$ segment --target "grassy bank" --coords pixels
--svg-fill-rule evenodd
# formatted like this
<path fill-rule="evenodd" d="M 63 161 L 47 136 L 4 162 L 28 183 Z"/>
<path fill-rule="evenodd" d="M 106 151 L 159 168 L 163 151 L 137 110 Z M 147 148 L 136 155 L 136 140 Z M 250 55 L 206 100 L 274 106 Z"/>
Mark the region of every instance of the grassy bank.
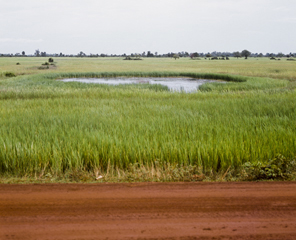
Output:
<path fill-rule="evenodd" d="M 244 77 L 226 74 L 204 74 L 193 72 L 157 72 L 117 72 L 64 73 L 58 72 L 33 75 L 26 75 L 13 78 L 3 78 L 0 82 L 0 174 L 3 180 L 16 177 L 54 179 L 83 180 L 86 176 L 102 174 L 108 179 L 129 179 L 133 177 L 139 181 L 158 180 L 168 181 L 181 180 L 184 173 L 190 172 L 190 180 L 200 180 L 200 175 L 204 179 L 238 179 L 237 175 L 242 173 L 245 163 L 265 163 L 281 154 L 292 160 L 296 154 L 296 116 L 295 91 L 288 80 L 253 77 Z M 159 86 L 140 85 L 110 86 L 72 82 L 67 84 L 55 78 L 72 77 L 105 77 L 108 76 L 142 76 L 165 77 L 180 76 L 210 78 L 228 80 L 226 84 L 213 83 L 203 85 L 200 92 L 191 94 L 169 92 L 166 88 Z M 145 171 L 150 177 L 135 177 L 137 172 L 142 176 Z"/>

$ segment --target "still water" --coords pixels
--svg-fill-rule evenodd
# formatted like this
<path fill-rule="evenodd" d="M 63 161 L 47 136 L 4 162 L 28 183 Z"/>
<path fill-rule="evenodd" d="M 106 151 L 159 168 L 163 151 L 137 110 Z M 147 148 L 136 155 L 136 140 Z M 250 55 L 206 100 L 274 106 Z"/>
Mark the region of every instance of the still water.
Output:
<path fill-rule="evenodd" d="M 160 84 L 166 86 L 171 90 L 169 91 L 173 91 L 182 92 L 180 91 L 189 92 L 194 92 L 198 91 L 199 86 L 205 83 L 210 82 L 215 82 L 212 80 L 197 79 L 187 78 L 71 78 L 67 79 L 64 79 L 60 81 L 67 82 L 77 82 L 88 83 L 107 84 L 111 85 L 128 84 Z"/>

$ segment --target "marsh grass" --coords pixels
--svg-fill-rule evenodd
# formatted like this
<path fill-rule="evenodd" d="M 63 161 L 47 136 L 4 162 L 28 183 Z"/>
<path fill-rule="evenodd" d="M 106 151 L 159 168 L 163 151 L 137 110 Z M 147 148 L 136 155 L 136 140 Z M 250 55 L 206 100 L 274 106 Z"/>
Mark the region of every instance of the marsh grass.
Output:
<path fill-rule="evenodd" d="M 210 74 L 178 72 L 116 72 L 65 73 L 61 72 L 3 78 L 0 82 L 0 174 L 3 179 L 26 179 L 30 181 L 92 181 L 95 174 L 104 174 L 104 181 L 198 181 L 192 176 L 203 176 L 207 179 L 233 179 L 245 163 L 266 162 L 280 153 L 289 158 L 295 157 L 296 147 L 296 130 L 295 126 L 296 118 L 295 91 L 291 81 L 277 79 L 254 77 L 244 77 L 226 74 Z M 156 77 L 184 77 L 221 79 L 231 81 L 225 84 L 211 83 L 203 85 L 200 92 L 190 94 L 169 92 L 167 88 L 161 86 L 135 85 L 110 86 L 106 85 L 77 83 L 78 82 L 65 83 L 56 79 L 75 77 L 119 77 L 117 76 Z"/>

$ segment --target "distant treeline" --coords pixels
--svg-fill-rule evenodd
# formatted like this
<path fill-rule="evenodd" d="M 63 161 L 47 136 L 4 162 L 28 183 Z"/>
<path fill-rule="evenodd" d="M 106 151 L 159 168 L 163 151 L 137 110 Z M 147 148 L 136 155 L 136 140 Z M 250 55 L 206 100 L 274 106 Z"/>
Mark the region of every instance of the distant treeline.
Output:
<path fill-rule="evenodd" d="M 291 57 L 296 57 L 296 53 L 281 53 L 283 52 L 277 53 L 253 53 L 247 50 L 231 52 L 216 52 L 218 51 L 203 53 L 205 52 L 192 52 L 192 53 L 181 51 L 183 52 L 172 52 L 161 54 L 157 52 L 152 53 L 151 51 L 144 52 L 140 53 L 134 53 L 126 54 L 128 53 L 118 54 L 103 54 L 105 53 L 97 54 L 87 54 L 81 51 L 76 54 L 63 54 L 62 52 L 58 53 L 50 53 L 42 52 L 37 49 L 34 54 L 26 54 L 24 50 L 20 53 L 11 54 L 13 53 L 6 54 L 4 53 L 0 53 L 0 57 L 96 57 L 133 57 L 138 58 L 145 57 L 168 58 L 172 58 L 177 56 L 180 57 L 189 57 L 193 59 L 196 58 L 224 57 L 234 57 L 238 58 L 245 57 L 243 58 L 252 57 L 275 57 L 279 58 L 286 57 L 290 58 Z"/>

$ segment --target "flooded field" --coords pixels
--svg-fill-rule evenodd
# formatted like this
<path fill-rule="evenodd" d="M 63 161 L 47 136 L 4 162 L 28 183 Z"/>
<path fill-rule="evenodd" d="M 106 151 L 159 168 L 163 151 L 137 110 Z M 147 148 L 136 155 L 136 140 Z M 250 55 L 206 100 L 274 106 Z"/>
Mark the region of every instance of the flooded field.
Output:
<path fill-rule="evenodd" d="M 106 84 L 110 85 L 129 84 L 160 84 L 166 86 L 172 91 L 181 92 L 181 91 L 188 92 L 194 92 L 198 91 L 199 86 L 205 83 L 210 82 L 216 82 L 213 80 L 198 79 L 186 78 L 71 78 L 67 79 L 64 79 L 61 81 L 66 82 L 78 82 L 87 83 Z"/>

